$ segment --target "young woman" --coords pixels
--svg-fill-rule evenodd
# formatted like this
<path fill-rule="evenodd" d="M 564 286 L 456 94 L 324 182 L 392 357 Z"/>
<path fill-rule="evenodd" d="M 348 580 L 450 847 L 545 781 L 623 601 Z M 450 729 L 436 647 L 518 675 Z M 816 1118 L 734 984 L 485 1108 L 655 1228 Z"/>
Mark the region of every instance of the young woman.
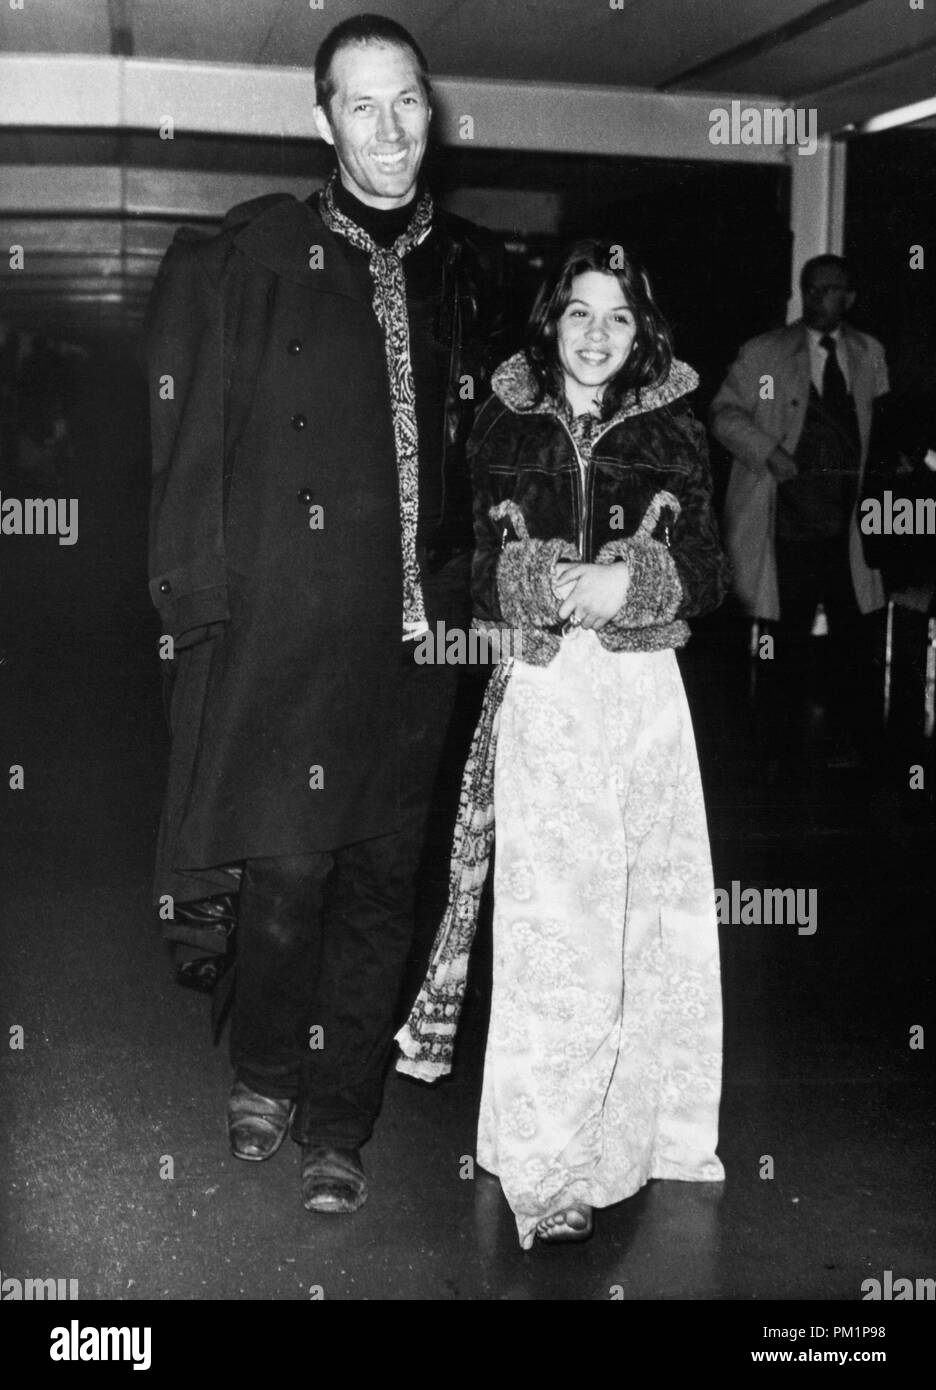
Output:
<path fill-rule="evenodd" d="M 464 992 L 465 922 L 476 905 L 489 847 L 491 817 L 483 812 L 487 785 L 495 830 L 493 994 L 479 1123 L 478 1162 L 500 1179 L 525 1249 L 540 1240 L 582 1240 L 591 1234 L 594 1209 L 622 1201 L 652 1178 L 718 1182 L 725 1174 L 715 1153 L 721 1069 L 721 1014 L 716 915 L 707 828 L 691 721 L 674 651 L 688 640 L 687 618 L 718 606 L 727 570 L 712 513 L 704 431 L 684 400 L 699 380 L 687 365 L 673 359 L 670 337 L 644 274 L 618 245 L 592 240 L 576 244 L 540 292 L 530 320 L 527 350 L 504 363 L 476 423 L 471 446 L 477 542 L 473 578 L 476 613 L 483 626 L 509 630 L 512 659 L 497 669 L 464 781 L 448 920 L 440 933 L 431 976 L 400 1039 L 414 1075 L 429 1075 Z"/>

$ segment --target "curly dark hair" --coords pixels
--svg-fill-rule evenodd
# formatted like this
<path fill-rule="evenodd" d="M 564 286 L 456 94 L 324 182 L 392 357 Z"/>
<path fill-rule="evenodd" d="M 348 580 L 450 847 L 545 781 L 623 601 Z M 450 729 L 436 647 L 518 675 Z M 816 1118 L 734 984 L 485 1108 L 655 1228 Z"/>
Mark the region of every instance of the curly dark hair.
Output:
<path fill-rule="evenodd" d="M 632 349 L 618 373 L 606 384 L 601 401 L 601 419 L 608 419 L 618 410 L 628 392 L 637 392 L 665 381 L 674 358 L 671 331 L 656 302 L 645 270 L 619 243 L 599 238 L 577 240 L 563 255 L 540 288 L 527 324 L 525 355 L 536 380 L 539 402 L 547 396 L 559 402 L 565 402 L 563 374 L 558 355 L 557 326 L 571 299 L 574 278 L 591 270 L 614 276 L 634 317 L 636 331 Z"/>

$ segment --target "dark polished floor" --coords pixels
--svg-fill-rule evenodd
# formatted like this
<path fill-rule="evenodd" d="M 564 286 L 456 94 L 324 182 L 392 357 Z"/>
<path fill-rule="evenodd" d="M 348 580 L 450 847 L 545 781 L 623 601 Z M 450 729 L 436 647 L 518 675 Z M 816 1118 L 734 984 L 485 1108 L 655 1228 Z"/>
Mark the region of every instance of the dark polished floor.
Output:
<path fill-rule="evenodd" d="M 298 1203 L 298 1150 L 288 1144 L 269 1165 L 240 1165 L 228 1155 L 223 1120 L 230 1075 L 224 1049 L 211 1046 L 206 999 L 175 987 L 148 898 L 166 749 L 156 652 L 158 627 L 145 594 L 145 464 L 136 387 L 114 388 L 114 362 L 89 376 L 77 431 L 74 493 L 80 500 L 79 544 L 60 548 L 52 537 L 0 538 L 3 583 L 0 688 L 0 803 L 4 1029 L 22 1026 L 25 1046 L 2 1050 L 2 1277 L 77 1278 L 83 1299 L 308 1299 L 318 1290 L 332 1300 L 859 1300 L 866 1278 L 934 1276 L 932 1165 L 934 1130 L 928 1051 L 911 1048 L 911 1029 L 931 1021 L 935 903 L 932 752 L 914 733 L 918 695 L 910 675 L 896 692 L 895 722 L 863 768 L 827 767 L 821 699 L 790 689 L 786 719 L 801 736 L 797 754 L 776 759 L 739 626 L 726 617 L 704 625 L 684 659 L 706 786 L 717 883 L 817 889 L 818 930 L 807 936 L 792 926 L 723 926 L 725 1074 L 720 1150 L 728 1175 L 724 1186 L 656 1182 L 600 1218 L 589 1245 L 522 1253 L 496 1181 L 470 1172 L 485 1026 L 486 950 L 481 942 L 456 1074 L 435 1089 L 390 1074 L 380 1126 L 365 1155 L 373 1189 L 370 1203 L 351 1219 L 309 1216 Z M 408 988 L 419 978 L 446 869 L 442 814 L 427 852 L 422 920 Z M 926 788 L 909 791 L 908 766 L 924 763 Z M 23 790 L 7 787 L 10 765 L 23 765 Z"/>

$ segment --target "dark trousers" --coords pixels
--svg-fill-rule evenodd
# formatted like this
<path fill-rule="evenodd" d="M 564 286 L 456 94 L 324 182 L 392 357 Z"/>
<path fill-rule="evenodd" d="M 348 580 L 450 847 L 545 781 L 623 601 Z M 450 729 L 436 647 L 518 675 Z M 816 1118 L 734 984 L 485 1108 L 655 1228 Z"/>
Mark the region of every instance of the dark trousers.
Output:
<path fill-rule="evenodd" d="M 401 707 L 401 823 L 398 832 L 325 852 L 245 861 L 240 898 L 237 980 L 231 1032 L 231 1055 L 237 1078 L 266 1096 L 298 1099 L 292 1135 L 299 1142 L 355 1148 L 368 1139 L 381 1104 L 384 1074 L 392 1045 L 402 973 L 412 941 L 416 881 L 430 803 L 455 697 L 457 668 L 408 663 L 404 671 Z"/>
<path fill-rule="evenodd" d="M 819 675 L 833 724 L 856 734 L 867 734 L 875 700 L 874 635 L 879 622 L 874 615 L 862 615 L 855 597 L 849 562 L 848 532 L 830 538 L 805 534 L 793 538 L 777 535 L 776 550 L 780 611 L 776 675 L 786 688 L 802 692 L 813 688 Z M 810 635 L 817 605 L 822 603 L 828 623 L 828 637 L 824 639 L 826 659 L 822 673 L 816 671 L 815 644 Z"/>

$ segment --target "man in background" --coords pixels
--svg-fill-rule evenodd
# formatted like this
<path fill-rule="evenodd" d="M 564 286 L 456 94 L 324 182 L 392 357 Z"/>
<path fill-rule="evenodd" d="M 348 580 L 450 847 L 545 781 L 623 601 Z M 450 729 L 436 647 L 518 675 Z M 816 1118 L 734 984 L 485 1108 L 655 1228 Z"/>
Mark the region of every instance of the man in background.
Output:
<path fill-rule="evenodd" d="M 872 695 L 872 638 L 866 617 L 884 606 L 884 593 L 879 573 L 865 563 L 856 512 L 868 458 L 874 404 L 890 390 L 882 344 L 845 322 L 856 298 L 845 260 L 824 254 L 805 263 L 800 282 L 803 310 L 801 322 L 757 336 L 743 345 L 710 409 L 711 432 L 734 456 L 724 511 L 725 543 L 734 567 L 735 591 L 745 611 L 754 618 L 780 621 L 778 652 L 789 684 L 806 678 L 810 637 L 819 603 L 827 619 L 836 723 L 857 735 L 866 726 Z"/>

